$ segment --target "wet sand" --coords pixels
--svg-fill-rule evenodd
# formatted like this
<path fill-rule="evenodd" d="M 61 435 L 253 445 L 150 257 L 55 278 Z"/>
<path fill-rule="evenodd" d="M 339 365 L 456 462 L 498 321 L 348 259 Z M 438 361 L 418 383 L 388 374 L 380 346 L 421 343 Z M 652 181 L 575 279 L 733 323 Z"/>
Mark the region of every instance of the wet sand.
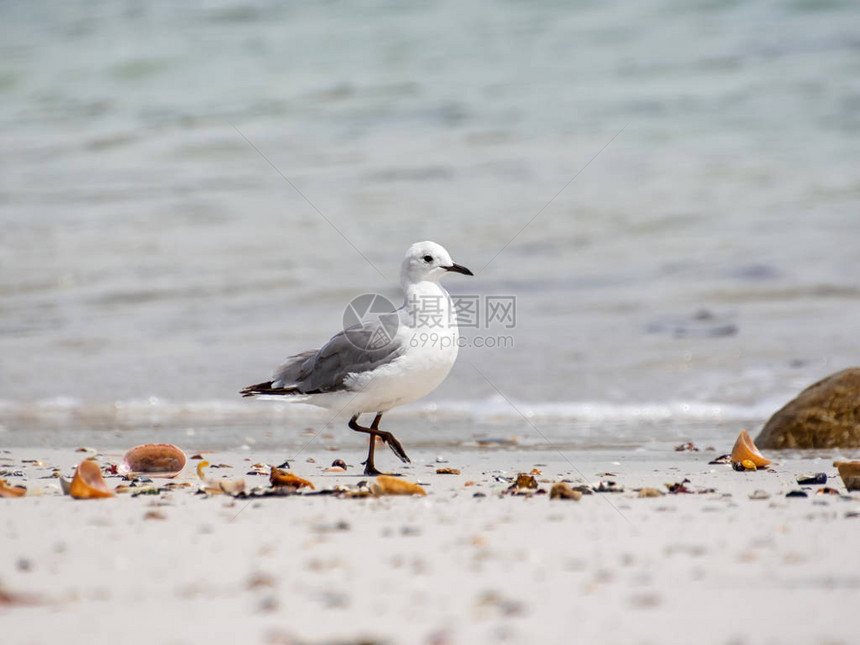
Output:
<path fill-rule="evenodd" d="M 856 537 L 860 521 L 860 494 L 847 494 L 831 463 L 835 453 L 777 459 L 772 472 L 735 473 L 730 466 L 707 464 L 731 445 L 712 451 L 676 452 L 672 449 L 566 451 L 501 448 L 411 451 L 413 465 L 398 470 L 424 486 L 427 496 L 351 498 L 309 494 L 249 499 L 199 495 L 194 459 L 174 482 L 191 486 L 153 495 L 125 493 L 108 500 L 77 500 L 62 495 L 54 467 L 67 476 L 87 454 L 71 448 L 21 447 L 0 453 L 0 469 L 10 483 L 25 483 L 27 497 L 0 500 L 0 582 L 3 641 L 13 643 L 77 642 L 174 643 L 565 643 L 569 642 L 636 643 L 853 643 L 851 608 L 860 598 Z M 357 453 L 315 447 L 291 465 L 294 473 L 313 482 L 317 492 L 338 486 L 355 487 L 362 479 Z M 204 453 L 207 461 L 231 467 L 207 468 L 209 478 L 245 479 L 249 488 L 268 483 L 264 475 L 248 475 L 255 463 L 278 464 L 284 456 L 251 449 Z M 624 491 L 584 495 L 580 501 L 550 499 L 548 494 L 510 495 L 510 479 L 534 469 L 540 490 L 565 479 L 573 486 L 613 481 Z M 641 499 L 635 490 L 686 481 L 688 492 Z M 827 485 L 841 494 L 819 494 L 820 485 L 799 487 L 796 474 L 827 472 Z M 338 456 L 354 464 L 343 475 L 323 471 Z M 102 466 L 120 462 L 123 450 L 108 449 L 97 456 Z M 394 467 L 393 457 L 384 453 L 378 464 Z M 803 488 L 808 497 L 786 497 L 787 492 Z M 455 468 L 460 475 L 436 474 L 437 468 Z M 110 488 L 124 482 L 108 476 Z M 749 498 L 758 489 L 767 499 Z"/>

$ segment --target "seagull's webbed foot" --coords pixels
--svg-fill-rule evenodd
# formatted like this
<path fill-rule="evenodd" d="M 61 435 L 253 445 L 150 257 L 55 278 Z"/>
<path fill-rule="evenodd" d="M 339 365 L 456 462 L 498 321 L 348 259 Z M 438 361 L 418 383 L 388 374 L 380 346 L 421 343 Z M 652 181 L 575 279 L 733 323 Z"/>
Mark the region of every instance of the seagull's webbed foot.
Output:
<path fill-rule="evenodd" d="M 405 452 L 402 446 L 392 433 L 385 431 L 378 431 L 378 435 L 391 449 L 400 460 L 405 463 L 411 463 L 410 459 Z"/>
<path fill-rule="evenodd" d="M 365 466 L 364 473 L 365 476 L 376 476 L 386 474 L 379 471 L 372 463 L 364 462 Z"/>

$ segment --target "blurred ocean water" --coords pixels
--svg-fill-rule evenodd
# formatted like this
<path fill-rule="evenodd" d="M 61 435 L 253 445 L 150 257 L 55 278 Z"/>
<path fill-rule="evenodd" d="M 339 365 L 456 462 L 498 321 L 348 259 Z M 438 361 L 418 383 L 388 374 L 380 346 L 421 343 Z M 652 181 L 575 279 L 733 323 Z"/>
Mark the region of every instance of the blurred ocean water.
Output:
<path fill-rule="evenodd" d="M 82 411 L 146 409 L 224 411 L 266 415 L 265 404 L 236 400 L 238 388 L 265 377 L 282 357 L 320 344 L 339 328 L 344 307 L 353 296 L 374 290 L 396 300 L 399 261 L 410 242 L 433 238 L 479 275 L 447 281 L 452 294 L 516 297 L 516 326 L 466 330 L 469 339 L 510 335 L 513 347 L 465 347 L 448 382 L 412 410 L 484 415 L 554 414 L 568 419 L 635 418 L 642 410 L 705 423 L 715 408 L 723 418 L 760 419 L 809 382 L 860 360 L 860 11 L 852 2 L 439 2 L 415 4 L 392 2 L 44 2 L 0 4 L 0 410 L 36 425 L 58 407 Z"/>

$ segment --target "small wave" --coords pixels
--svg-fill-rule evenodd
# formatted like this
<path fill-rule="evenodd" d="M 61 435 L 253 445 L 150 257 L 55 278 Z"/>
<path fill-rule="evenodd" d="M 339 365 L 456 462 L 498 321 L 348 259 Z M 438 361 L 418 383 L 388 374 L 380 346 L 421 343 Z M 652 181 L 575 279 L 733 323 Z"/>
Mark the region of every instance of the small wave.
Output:
<path fill-rule="evenodd" d="M 779 406 L 770 401 L 753 405 L 737 405 L 732 403 L 687 401 L 622 403 L 596 401 L 538 402 L 513 401 L 498 396 L 482 400 L 452 400 L 410 405 L 397 410 L 397 415 L 429 417 L 443 421 L 472 420 L 484 423 L 517 421 L 521 419 L 562 423 L 581 423 L 589 425 L 604 423 L 620 424 L 640 422 L 719 423 L 765 419 Z M 0 401 L 0 418 L 18 420 L 34 426 L 59 423 L 86 423 L 96 426 L 127 426 L 143 424 L 176 425 L 188 424 L 205 425 L 245 424 L 257 420 L 284 418 L 330 419 L 332 413 L 309 405 L 284 403 L 215 400 L 173 401 L 154 396 L 148 398 L 117 401 L 109 403 L 95 403 L 69 397 L 55 397 L 30 402 Z"/>
<path fill-rule="evenodd" d="M 771 402 L 763 402 L 751 406 L 717 402 L 690 402 L 686 401 L 627 403 L 599 402 L 522 402 L 509 400 L 498 396 L 484 401 L 449 401 L 422 405 L 422 411 L 443 416 L 469 416 L 483 420 L 521 418 L 553 421 L 590 422 L 676 421 L 697 422 L 744 420 L 766 417 L 778 408 Z"/>

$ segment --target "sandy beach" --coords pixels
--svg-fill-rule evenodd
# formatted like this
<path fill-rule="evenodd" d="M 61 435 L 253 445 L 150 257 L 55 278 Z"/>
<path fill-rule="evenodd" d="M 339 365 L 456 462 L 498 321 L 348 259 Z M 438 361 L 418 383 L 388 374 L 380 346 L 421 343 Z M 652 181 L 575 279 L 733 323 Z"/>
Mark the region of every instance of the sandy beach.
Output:
<path fill-rule="evenodd" d="M 811 384 L 860 363 L 860 137 L 857 2 L 727 2 L 283 3 L 254 0 L 111 2 L 0 2 L 0 478 L 25 496 L 0 498 L 0 645 L 188 645 L 462 645 L 508 643 L 848 644 L 860 642 L 851 612 L 860 600 L 860 492 L 847 492 L 832 462 L 860 458 L 860 450 L 766 453 L 773 467 L 746 473 L 712 460 L 729 452 L 743 427 L 755 437 L 775 413 Z M 400 278 L 404 251 L 422 239 L 437 242 L 474 275 L 444 278 L 458 311 L 459 356 L 438 390 L 425 392 L 451 360 L 402 361 L 409 388 L 393 379 L 361 413 L 386 412 L 381 426 L 402 441 L 411 465 L 378 446 L 375 465 L 423 488 L 426 496 L 373 496 L 362 469 L 368 438 L 346 429 L 350 413 L 240 398 L 242 388 L 266 382 L 284 358 L 317 348 L 376 308 L 355 303 L 407 303 Z M 131 447 L 148 443 L 175 443 L 190 459 L 175 480 L 128 481 L 111 472 Z M 208 494 L 206 481 L 244 481 L 245 492 L 267 492 L 270 468 L 289 460 L 291 472 L 314 485 L 283 496 Z M 83 501 L 63 494 L 61 485 L 88 458 L 116 496 Z M 856 385 L 843 393 L 841 413 L 857 437 Z M 583 488 L 580 500 L 549 498 L 559 483 Z M 802 418 L 817 423 L 835 419 L 827 405 Z M 799 486 L 797 476 L 821 473 L 826 484 Z M 534 488 L 510 490 L 521 472 Z M 858 441 L 773 445 L 860 445 Z M 406 390 L 427 395 L 406 405 Z"/>
<path fill-rule="evenodd" d="M 568 450 L 483 447 L 436 452 L 414 451 L 412 465 L 398 469 L 406 480 L 422 484 L 427 496 L 353 498 L 325 493 L 339 487 L 354 489 L 364 478 L 357 463 L 344 473 L 325 472 L 335 458 L 359 457 L 351 451 L 331 451 L 318 444 L 291 465 L 292 472 L 313 482 L 316 490 L 283 497 L 236 498 L 201 494 L 194 458 L 176 479 L 143 482 L 110 500 L 76 500 L 62 494 L 55 469 L 68 478 L 82 459 L 94 456 L 104 468 L 122 461 L 123 450 L 79 452 L 74 448 L 21 447 L 0 452 L 0 467 L 9 483 L 27 485 L 26 497 L 2 500 L 0 613 L 5 643 L 120 641 L 128 643 L 559 643 L 596 641 L 607 643 L 850 643 L 856 629 L 847 610 L 860 598 L 855 536 L 860 518 L 860 495 L 847 493 L 831 463 L 836 454 L 776 456 L 772 469 L 741 473 L 724 464 L 708 464 L 732 446 L 683 453 L 668 445 L 648 450 Z M 248 489 L 269 484 L 266 475 L 248 474 L 283 460 L 283 454 L 254 450 L 208 451 L 200 440 L 183 448 L 214 464 L 203 472 L 208 479 L 244 479 Z M 579 501 L 552 499 L 545 493 L 558 481 L 595 488 L 612 482 L 624 491 L 586 494 Z M 821 494 L 822 485 L 798 486 L 797 474 L 825 472 L 834 494 Z M 515 494 L 508 490 L 518 473 L 533 473 L 539 489 Z M 636 491 L 646 486 L 665 494 L 645 499 Z M 109 487 L 129 484 L 116 476 L 106 475 Z M 680 483 L 685 492 L 669 493 L 669 485 Z M 436 474 L 443 468 L 459 469 L 459 474 Z M 802 489 L 807 497 L 785 497 Z"/>

